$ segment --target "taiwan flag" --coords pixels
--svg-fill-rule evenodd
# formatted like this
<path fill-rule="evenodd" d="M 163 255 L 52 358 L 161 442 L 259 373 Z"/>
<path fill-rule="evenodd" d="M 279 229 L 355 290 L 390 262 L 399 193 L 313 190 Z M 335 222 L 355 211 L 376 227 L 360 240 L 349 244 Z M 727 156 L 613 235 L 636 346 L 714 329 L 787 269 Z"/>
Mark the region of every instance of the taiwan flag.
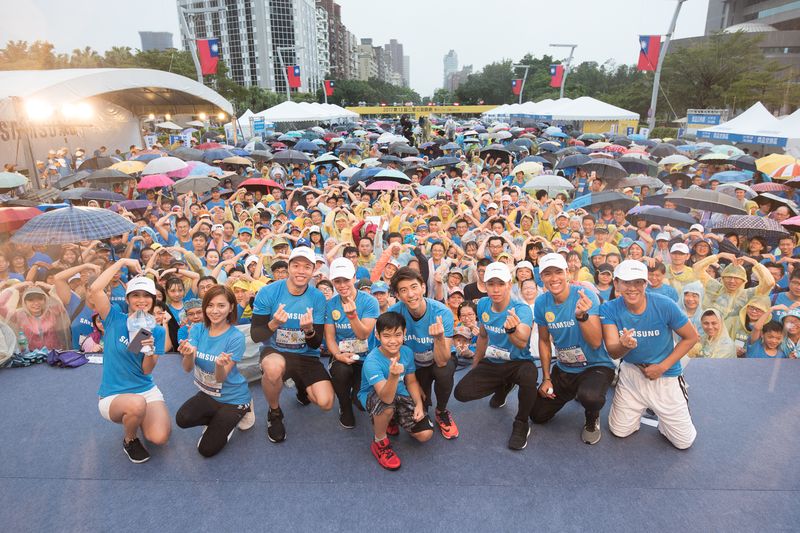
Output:
<path fill-rule="evenodd" d="M 324 87 L 325 93 L 327 97 L 333 96 L 335 87 L 335 82 L 332 80 L 324 80 Z"/>
<path fill-rule="evenodd" d="M 551 74 L 550 86 L 556 88 L 561 86 L 563 78 L 564 70 L 563 65 L 557 64 L 553 65 L 550 65 L 550 76 Z"/>
<path fill-rule="evenodd" d="M 301 87 L 302 81 L 300 75 L 300 68 L 297 64 L 293 66 L 286 66 L 287 71 L 289 87 L 295 89 Z"/>
<path fill-rule="evenodd" d="M 219 39 L 198 39 L 197 43 L 202 75 L 215 75 L 217 72 L 217 67 L 219 59 Z"/>
<path fill-rule="evenodd" d="M 521 91 L 522 87 L 522 80 L 520 79 L 513 79 L 512 82 L 512 91 L 514 95 L 519 95 Z"/>
<path fill-rule="evenodd" d="M 660 53 L 661 35 L 654 35 L 650 36 L 644 35 L 639 37 L 640 50 L 637 67 L 638 71 L 656 71 Z"/>

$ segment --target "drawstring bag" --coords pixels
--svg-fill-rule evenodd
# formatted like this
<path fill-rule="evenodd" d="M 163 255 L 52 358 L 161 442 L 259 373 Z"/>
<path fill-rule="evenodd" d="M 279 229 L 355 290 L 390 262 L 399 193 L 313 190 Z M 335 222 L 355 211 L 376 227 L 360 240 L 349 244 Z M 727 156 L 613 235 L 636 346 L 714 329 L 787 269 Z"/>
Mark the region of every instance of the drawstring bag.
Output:
<path fill-rule="evenodd" d="M 47 361 L 50 366 L 55 366 L 65 368 L 74 368 L 79 367 L 87 363 L 88 361 L 85 355 L 81 352 L 69 350 L 65 351 L 51 350 L 48 354 Z"/>

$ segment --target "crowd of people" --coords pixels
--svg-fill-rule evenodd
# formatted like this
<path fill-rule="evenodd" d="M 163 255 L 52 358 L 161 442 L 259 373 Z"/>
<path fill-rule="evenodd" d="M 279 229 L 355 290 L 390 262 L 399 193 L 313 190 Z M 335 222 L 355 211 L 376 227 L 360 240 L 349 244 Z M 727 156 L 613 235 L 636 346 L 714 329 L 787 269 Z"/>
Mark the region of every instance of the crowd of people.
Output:
<path fill-rule="evenodd" d="M 576 135 L 549 136 L 546 129 L 450 120 L 432 133 L 432 140 L 416 148 L 391 131 L 408 132 L 401 122 L 369 122 L 335 130 L 311 129 L 267 143 L 279 155 L 304 136 L 330 155 L 324 162 L 284 163 L 257 160 L 217 174 L 220 182 L 205 193 L 179 193 L 172 187 L 137 189 L 137 172 L 111 187 L 132 202 L 87 201 L 88 206 L 114 209 L 136 229 L 107 239 L 54 246 L 24 246 L 7 239 L 0 248 L 0 351 L 9 362 L 15 353 L 69 349 L 95 355 L 104 366 L 98 396 L 101 416 L 124 427 L 123 449 L 133 463 L 151 457 L 139 437 L 156 446 L 168 443 L 172 420 L 152 373 L 162 354 L 175 351 L 200 390 L 174 414 L 178 428 L 203 427 L 197 450 L 206 458 L 221 452 L 235 431 L 252 428 L 256 420 L 249 383 L 236 364 L 257 356 L 267 410 L 265 431 L 270 442 L 282 443 L 291 427 L 280 408 L 284 386 L 293 385 L 298 402 L 328 411 L 337 406 L 340 426 L 350 428 L 368 418 L 375 433 L 370 449 L 381 466 L 394 471 L 401 463 L 389 440 L 401 427 L 421 443 L 440 433 L 446 440 L 460 437 L 452 404 L 490 397 L 489 408 L 500 409 L 516 387 L 518 403 L 507 447 L 525 449 L 532 424 L 544 424 L 573 399 L 586 411 L 579 438 L 592 445 L 601 439 L 600 415 L 610 387 L 615 386 L 607 427 L 618 438 L 635 433 L 646 410 L 656 413 L 659 431 L 678 449 L 690 448 L 696 436 L 681 368 L 688 358 L 796 358 L 800 333 L 800 276 L 797 235 L 715 231 L 723 215 L 689 208 L 662 195 L 681 190 L 720 191 L 727 182 L 716 175 L 736 167 L 736 157 L 702 159 L 712 147 L 676 141 L 687 161 L 672 164 L 653 154 L 655 142 L 584 142 Z M 742 183 L 728 190 L 743 212 L 780 223 L 797 214 L 790 187 L 780 196 L 758 194 Z M 616 187 L 618 180 L 592 170 L 591 161 L 612 159 L 631 154 L 657 168 L 662 184 Z M 71 175 L 86 155 L 53 150 L 40 169 L 51 185 Z M 695 223 L 654 221 L 630 210 L 661 194 L 663 208 L 692 217 Z M 158 146 L 116 154 L 122 160 L 169 153 Z M 569 184 L 560 190 L 536 183 L 557 175 Z M 770 182 L 768 174 L 749 171 L 746 183 Z M 144 316 L 153 318 L 146 329 L 129 327 Z M 569 156 L 586 154 L 580 165 L 568 165 Z M 78 179 L 70 187 L 89 186 L 91 179 Z M 265 180 L 240 187 L 244 178 Z"/>

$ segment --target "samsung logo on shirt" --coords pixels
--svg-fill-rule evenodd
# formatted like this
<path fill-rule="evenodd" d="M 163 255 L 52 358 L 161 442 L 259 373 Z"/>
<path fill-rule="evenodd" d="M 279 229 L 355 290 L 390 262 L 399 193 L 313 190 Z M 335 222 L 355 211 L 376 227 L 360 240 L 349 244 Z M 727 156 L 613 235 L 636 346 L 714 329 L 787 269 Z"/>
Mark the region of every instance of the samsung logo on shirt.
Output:
<path fill-rule="evenodd" d="M 549 323 L 548 326 L 549 329 L 559 329 L 571 327 L 575 326 L 576 322 L 573 320 L 567 320 L 569 321 L 557 322 Z"/>
<path fill-rule="evenodd" d="M 662 334 L 660 330 L 636 330 L 632 333 L 634 337 L 642 338 L 643 337 L 658 337 Z"/>
<path fill-rule="evenodd" d="M 216 355 L 209 354 L 197 351 L 196 358 L 199 359 L 214 362 L 216 361 Z"/>
<path fill-rule="evenodd" d="M 288 317 L 288 319 L 300 320 L 301 318 L 305 313 L 287 313 Z"/>
<path fill-rule="evenodd" d="M 413 335 L 409 335 L 407 334 L 405 338 L 406 341 L 414 341 L 421 344 L 433 344 L 433 339 L 430 337 L 417 337 Z"/>
<path fill-rule="evenodd" d="M 351 330 L 351 326 L 349 322 L 343 323 L 336 322 L 335 325 L 336 329 Z"/>
<path fill-rule="evenodd" d="M 492 332 L 500 334 L 506 334 L 504 328 L 502 328 L 486 324 L 484 324 L 485 329 Z"/>
<path fill-rule="evenodd" d="M 127 347 L 129 344 L 129 340 L 128 338 L 124 336 L 121 336 L 120 335 L 118 343 L 119 342 L 123 344 Z"/>

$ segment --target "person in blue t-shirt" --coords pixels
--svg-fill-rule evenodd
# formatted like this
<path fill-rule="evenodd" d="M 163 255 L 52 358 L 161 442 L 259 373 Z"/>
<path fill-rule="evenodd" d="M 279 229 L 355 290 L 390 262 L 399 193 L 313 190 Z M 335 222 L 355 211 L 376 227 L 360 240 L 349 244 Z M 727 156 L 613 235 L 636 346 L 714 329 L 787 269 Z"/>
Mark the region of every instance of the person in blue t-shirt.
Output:
<path fill-rule="evenodd" d="M 400 459 L 394 452 L 388 439 L 390 423 L 394 420 L 419 442 L 429 441 L 433 434 L 433 425 L 426 413 L 421 388 L 415 376 L 415 357 L 413 351 L 404 344 L 406 337 L 406 320 L 401 314 L 394 312 L 385 312 L 376 320 L 376 337 L 381 344 L 369 352 L 363 363 L 363 377 L 357 398 L 370 414 L 372 420 L 374 436 L 371 446 L 371 451 L 381 466 L 389 470 L 398 470 L 401 465 Z"/>
<path fill-rule="evenodd" d="M 514 385 L 519 386 L 518 398 L 519 405 L 508 444 L 509 449 L 520 450 L 525 449 L 530 431 L 528 420 L 536 398 L 537 380 L 538 373 L 529 348 L 531 329 L 533 319 L 530 307 L 525 303 L 511 298 L 512 276 L 507 264 L 496 262 L 487 266 L 483 279 L 488 296 L 478 301 L 477 312 L 480 331 L 471 370 L 463 377 L 455 389 L 454 396 L 459 401 L 466 402 L 483 398 L 492 394 L 502 399 L 490 405 L 497 408 L 505 403 L 505 397 Z"/>
<path fill-rule="evenodd" d="M 237 426 L 248 414 L 250 419 L 246 429 L 251 428 L 255 420 L 251 407 L 252 401 L 246 378 L 239 373 L 236 364 L 242 360 L 245 350 L 245 338 L 243 333 L 236 328 L 236 301 L 233 292 L 225 286 L 219 285 L 210 288 L 202 303 L 202 322 L 193 325 L 188 338 L 183 340 L 177 349 L 182 354 L 182 367 L 187 372 L 193 372 L 194 380 L 199 392 L 183 404 L 176 414 L 176 424 L 182 428 L 205 426 L 197 445 L 199 453 L 205 457 L 210 457 L 220 452 L 230 439 Z"/>
<path fill-rule="evenodd" d="M 284 381 L 292 378 L 297 388 L 297 400 L 305 406 L 312 402 L 327 412 L 332 408 L 334 393 L 330 377 L 320 360 L 320 347 L 323 341 L 326 306 L 325 297 L 321 291 L 309 285 L 315 266 L 315 255 L 310 248 L 303 246 L 293 249 L 289 257 L 287 278 L 262 287 L 254 299 L 251 326 L 251 337 L 254 342 L 262 343 L 260 363 L 263 374 L 261 382 L 269 407 L 267 418 L 267 438 L 275 444 L 285 440 L 286 432 L 279 400 Z"/>
<path fill-rule="evenodd" d="M 168 441 L 171 430 L 170 417 L 162 394 L 153 381 L 152 372 L 164 350 L 166 332 L 162 326 L 155 326 L 149 336 L 139 335 L 134 338 L 141 338 L 141 351 L 135 354 L 128 349 L 130 342 L 127 321 L 129 316 L 139 311 L 151 313 L 156 299 L 155 283 L 147 277 L 139 276 L 130 280 L 127 285 L 128 314 L 124 313 L 110 303 L 106 288 L 121 268 L 127 267 L 130 272 L 141 272 L 138 261 L 127 258 L 116 262 L 100 274 L 90 287 L 88 297 L 95 311 L 101 318 L 105 334 L 101 383 L 98 393 L 100 398 L 98 406 L 102 416 L 108 420 L 124 426 L 123 450 L 132 462 L 141 463 L 149 460 L 150 454 L 138 438 L 138 432 L 141 427 L 144 438 L 152 444 L 163 445 Z"/>
<path fill-rule="evenodd" d="M 356 290 L 354 283 L 355 268 L 351 260 L 340 257 L 331 262 L 329 278 L 337 292 L 327 303 L 325 327 L 325 341 L 331 354 L 330 373 L 340 410 L 339 419 L 341 425 L 348 429 L 355 427 L 352 399 L 360 389 L 361 385 L 363 360 L 372 347 L 370 343 L 370 337 L 380 312 L 377 299 L 363 291 Z"/>
<path fill-rule="evenodd" d="M 406 321 L 406 344 L 414 353 L 417 378 L 423 391 L 426 407 L 432 405 L 432 387 L 436 394 L 436 421 L 443 436 L 447 439 L 457 438 L 459 434 L 458 428 L 447 407 L 448 402 L 453 389 L 456 366 L 456 360 L 451 352 L 454 320 L 451 310 L 440 302 L 424 297 L 426 289 L 425 281 L 419 272 L 408 267 L 401 267 L 391 279 L 391 289 L 400 301 L 388 310 L 400 313 Z M 396 427 L 390 427 L 390 434 L 396 434 Z"/>
<path fill-rule="evenodd" d="M 650 407 L 658 417 L 658 429 L 677 449 L 688 449 L 693 443 L 697 434 L 688 407 L 688 398 L 680 361 L 698 341 L 698 332 L 685 315 L 671 299 L 661 295 L 647 293 L 648 271 L 644 264 L 635 260 L 624 260 L 615 269 L 615 291 L 620 296 L 601 305 L 600 310 L 604 342 L 609 354 L 616 359 L 622 359 L 618 381 L 609 415 L 609 430 L 617 437 L 627 437 L 639 429 L 642 414 Z M 676 345 L 673 339 L 675 333 L 680 339 Z"/>
<path fill-rule="evenodd" d="M 777 320 L 772 320 L 772 313 L 764 313 L 753 325 L 752 330 L 748 339 L 745 358 L 779 359 L 788 357 L 785 344 L 785 337 L 782 323 Z"/>
<path fill-rule="evenodd" d="M 678 304 L 678 294 L 675 288 L 670 285 L 664 283 L 666 272 L 666 266 L 661 262 L 653 258 L 649 258 L 648 271 L 648 285 L 646 289 L 647 293 L 659 294 L 667 297 Z"/>
<path fill-rule="evenodd" d="M 601 410 L 605 404 L 607 391 L 614 377 L 615 367 L 604 347 L 599 313 L 600 303 L 596 294 L 580 286 L 569 284 L 567 261 L 560 254 L 550 253 L 539 259 L 540 273 L 547 291 L 536 298 L 534 320 L 538 328 L 539 338 L 538 344 L 542 367 L 543 378 L 536 403 L 530 416 L 535 423 L 546 423 L 571 400 L 575 399 L 584 407 L 585 421 L 581 434 L 581 440 L 587 444 L 596 444 L 601 438 L 599 419 Z M 555 363 L 551 369 L 552 352 L 555 348 Z"/>

